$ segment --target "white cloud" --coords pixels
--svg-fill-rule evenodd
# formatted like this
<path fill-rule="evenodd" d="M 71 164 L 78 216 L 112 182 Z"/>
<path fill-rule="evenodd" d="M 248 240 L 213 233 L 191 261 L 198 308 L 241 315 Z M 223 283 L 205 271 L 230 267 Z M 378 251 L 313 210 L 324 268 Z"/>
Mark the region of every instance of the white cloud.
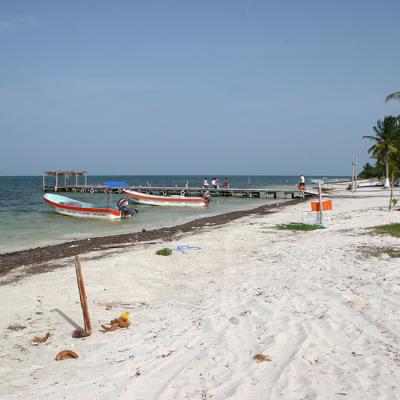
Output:
<path fill-rule="evenodd" d="M 31 16 L 23 16 L 25 17 L 20 17 L 12 19 L 4 20 L 0 21 L 0 31 L 17 31 L 28 30 L 35 26 L 36 25 L 38 21 L 35 17 Z"/>

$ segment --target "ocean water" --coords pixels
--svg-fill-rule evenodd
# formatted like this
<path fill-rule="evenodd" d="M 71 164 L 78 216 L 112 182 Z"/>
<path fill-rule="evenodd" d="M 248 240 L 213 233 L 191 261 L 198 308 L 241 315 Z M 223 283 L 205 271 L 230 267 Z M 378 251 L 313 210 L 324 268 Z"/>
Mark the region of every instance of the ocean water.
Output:
<path fill-rule="evenodd" d="M 43 202 L 43 194 L 41 190 L 42 176 L 14 177 L 0 177 L 0 253 L 30 248 L 88 237 L 101 236 L 167 227 L 190 221 L 198 218 L 220 214 L 231 211 L 254 208 L 260 205 L 278 201 L 273 199 L 223 198 L 214 198 L 209 207 L 205 208 L 184 208 L 137 206 L 139 213 L 132 218 L 127 220 L 106 221 L 76 218 L 61 215 L 54 212 L 52 208 Z M 124 181 L 133 185 L 174 186 L 184 186 L 187 180 L 190 186 L 201 186 L 204 176 L 88 176 L 88 184 L 101 184 L 109 180 Z M 292 187 L 298 183 L 298 176 L 228 176 L 232 187 L 246 188 L 267 187 Z M 65 193 L 66 196 L 89 202 L 106 204 L 106 194 L 75 193 Z M 113 195 L 114 205 L 122 195 Z M 223 182 L 224 176 L 220 176 L 220 181 Z M 209 183 L 213 177 L 208 177 Z M 51 182 L 49 177 L 47 182 Z"/>

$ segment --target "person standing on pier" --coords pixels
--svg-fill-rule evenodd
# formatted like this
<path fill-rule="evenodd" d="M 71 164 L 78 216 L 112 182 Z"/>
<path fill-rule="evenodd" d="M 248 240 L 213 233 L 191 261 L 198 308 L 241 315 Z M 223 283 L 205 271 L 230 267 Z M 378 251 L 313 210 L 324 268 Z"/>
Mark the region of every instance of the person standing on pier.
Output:
<path fill-rule="evenodd" d="M 305 182 L 305 178 L 303 174 L 302 176 L 301 174 L 300 179 L 299 189 L 303 191 L 306 189 Z"/>
<path fill-rule="evenodd" d="M 218 190 L 220 187 L 220 181 L 218 177 L 216 177 L 215 180 L 215 185 Z"/>
<path fill-rule="evenodd" d="M 229 190 L 229 185 L 230 183 L 228 177 L 225 177 L 224 181 L 224 185 L 225 189 Z"/>
<path fill-rule="evenodd" d="M 206 178 L 204 178 L 203 184 L 203 188 L 208 188 L 209 186 L 208 179 Z"/>
<path fill-rule="evenodd" d="M 216 185 L 216 177 L 213 177 L 212 181 L 211 182 L 211 183 L 215 190 L 217 188 Z"/>

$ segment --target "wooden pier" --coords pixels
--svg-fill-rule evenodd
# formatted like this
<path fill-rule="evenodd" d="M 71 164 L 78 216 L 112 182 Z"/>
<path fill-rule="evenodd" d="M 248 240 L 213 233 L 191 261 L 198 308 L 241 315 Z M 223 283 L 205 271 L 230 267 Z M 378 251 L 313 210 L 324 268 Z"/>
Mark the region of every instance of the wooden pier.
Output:
<path fill-rule="evenodd" d="M 295 188 L 245 188 L 216 188 L 191 187 L 181 186 L 129 186 L 127 189 L 149 194 L 162 195 L 174 195 L 197 196 L 202 196 L 208 190 L 213 197 L 232 197 L 257 198 L 265 198 L 282 199 L 303 197 L 303 192 Z M 43 185 L 41 189 L 45 192 L 64 192 L 87 193 L 118 193 L 122 194 L 122 188 L 110 188 L 104 185 L 64 185 L 66 186 Z"/>
<path fill-rule="evenodd" d="M 167 196 L 172 195 L 197 196 L 203 196 L 206 191 L 210 192 L 211 196 L 216 197 L 232 197 L 257 198 L 268 198 L 279 199 L 298 198 L 310 195 L 313 193 L 302 192 L 297 187 L 289 188 L 224 188 L 226 187 L 215 188 L 211 187 L 207 188 L 201 187 L 177 186 L 145 186 L 129 185 L 123 182 L 116 182 L 128 185 L 126 189 L 134 190 L 142 193 Z M 42 191 L 47 192 L 64 192 L 87 193 L 109 193 L 122 194 L 123 187 L 111 187 L 104 185 L 94 184 L 87 184 L 87 178 L 86 171 L 47 171 L 43 173 Z M 54 184 L 48 184 L 45 177 L 50 177 L 54 178 Z M 79 185 L 79 178 L 84 179 L 84 183 Z"/>

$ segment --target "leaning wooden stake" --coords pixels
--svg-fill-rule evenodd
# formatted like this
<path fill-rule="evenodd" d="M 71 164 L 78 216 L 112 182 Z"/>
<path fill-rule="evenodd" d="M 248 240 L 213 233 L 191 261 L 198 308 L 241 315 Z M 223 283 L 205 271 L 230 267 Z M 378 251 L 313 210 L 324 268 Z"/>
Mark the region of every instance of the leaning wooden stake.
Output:
<path fill-rule="evenodd" d="M 80 298 L 83 316 L 84 326 L 84 331 L 80 330 L 76 330 L 74 333 L 74 337 L 82 337 L 91 335 L 92 331 L 90 319 L 88 309 L 87 302 L 87 298 L 83 279 L 80 262 L 79 256 L 75 256 L 75 267 Z"/>

